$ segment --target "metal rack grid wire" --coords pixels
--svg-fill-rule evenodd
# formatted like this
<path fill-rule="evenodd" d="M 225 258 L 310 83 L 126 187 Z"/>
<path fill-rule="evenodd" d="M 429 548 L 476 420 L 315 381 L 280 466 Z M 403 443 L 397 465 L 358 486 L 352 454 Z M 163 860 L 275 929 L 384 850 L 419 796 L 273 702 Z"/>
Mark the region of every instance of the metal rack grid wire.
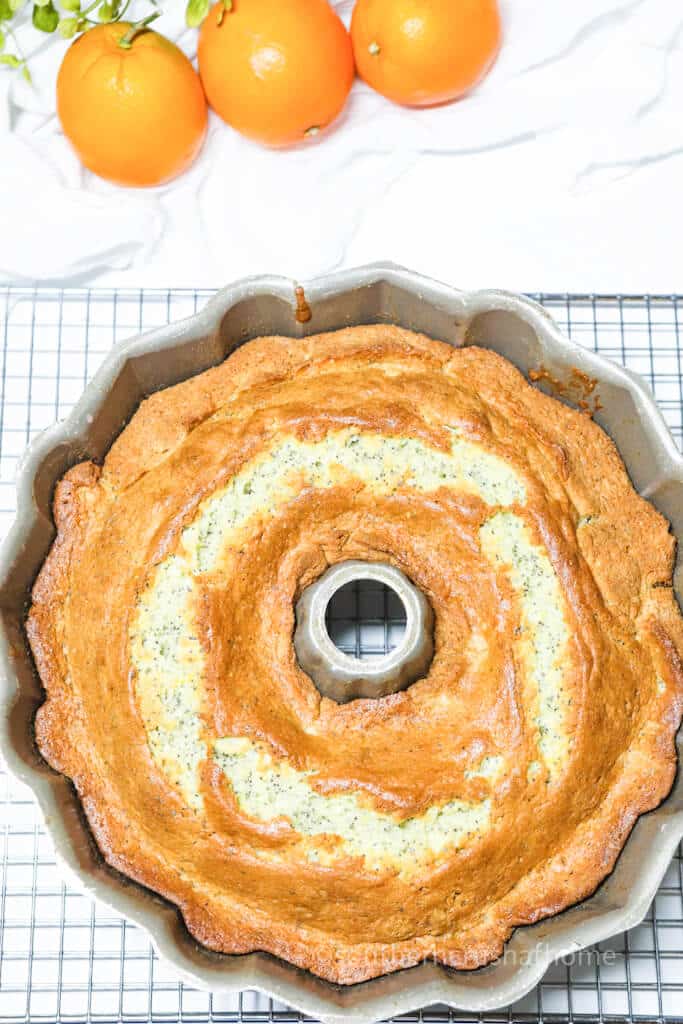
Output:
<path fill-rule="evenodd" d="M 331 638 L 339 650 L 363 660 L 369 660 L 384 656 L 398 646 L 405 631 L 406 621 L 405 609 L 395 592 L 381 582 L 368 580 L 354 580 L 339 589 L 332 597 L 326 609 L 326 627 Z"/>
<path fill-rule="evenodd" d="M 72 1022 L 299 1022 L 302 1015 L 259 994 L 223 995 L 200 992 L 178 981 L 139 929 L 63 884 L 30 791 L 15 782 L 0 768 L 0 1022 L 57 1021 Z M 9 289 L 0 292 L 0 534 L 4 534 L 14 513 L 14 475 L 18 458 L 34 434 L 67 413 L 113 343 L 135 333 L 194 313 L 211 296 L 209 290 L 139 291 Z M 683 1022 L 683 856 L 679 849 L 644 923 L 629 932 L 553 966 L 531 994 L 508 1010 L 474 1016 L 436 1007 L 404 1017 L 406 1021 L 454 1023 L 463 1020 L 512 1022 L 561 1021 L 599 1022 L 617 1020 Z M 683 438 L 683 296 L 583 296 L 535 294 L 575 341 L 639 372 L 649 381 L 679 447 Z M 336 611 L 331 630 L 342 647 L 358 655 L 379 654 L 399 638 L 400 616 L 385 593 L 367 594 L 361 590 Z"/>

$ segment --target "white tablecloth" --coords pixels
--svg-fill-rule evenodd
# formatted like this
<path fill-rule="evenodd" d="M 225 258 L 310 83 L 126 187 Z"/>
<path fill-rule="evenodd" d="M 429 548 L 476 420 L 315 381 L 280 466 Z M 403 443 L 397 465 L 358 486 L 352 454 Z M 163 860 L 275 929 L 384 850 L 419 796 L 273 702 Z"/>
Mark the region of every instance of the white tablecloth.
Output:
<path fill-rule="evenodd" d="M 203 154 L 189 173 L 160 190 L 124 190 L 102 182 L 80 168 L 54 116 L 54 80 L 66 43 L 21 26 L 20 41 L 30 59 L 34 88 L 13 73 L 0 71 L 0 280 L 131 286 L 217 286 L 248 273 L 276 272 L 303 279 L 334 268 L 387 258 L 464 287 L 490 286 L 547 291 L 683 291 L 683 6 L 675 0 L 502 0 L 505 40 L 498 63 L 482 86 L 462 102 L 431 111 L 410 111 L 393 106 L 358 82 L 337 129 L 300 150 L 273 153 L 246 141 L 213 117 Z M 192 55 L 197 33 L 183 27 L 184 0 L 164 0 L 166 12 L 156 25 Z M 348 22 L 352 2 L 345 0 L 336 6 Z"/>

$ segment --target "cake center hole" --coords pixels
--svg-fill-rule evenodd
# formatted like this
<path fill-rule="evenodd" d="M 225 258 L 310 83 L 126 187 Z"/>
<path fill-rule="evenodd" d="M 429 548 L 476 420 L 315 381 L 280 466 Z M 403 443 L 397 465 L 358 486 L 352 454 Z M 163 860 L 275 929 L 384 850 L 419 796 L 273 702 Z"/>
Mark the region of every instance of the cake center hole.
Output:
<path fill-rule="evenodd" d="M 333 594 L 326 608 L 325 623 L 329 637 L 338 649 L 344 653 L 361 660 L 372 660 L 384 657 L 400 645 L 406 630 L 406 613 L 402 602 L 394 590 L 380 581 L 367 579 L 357 579 L 345 584 Z"/>

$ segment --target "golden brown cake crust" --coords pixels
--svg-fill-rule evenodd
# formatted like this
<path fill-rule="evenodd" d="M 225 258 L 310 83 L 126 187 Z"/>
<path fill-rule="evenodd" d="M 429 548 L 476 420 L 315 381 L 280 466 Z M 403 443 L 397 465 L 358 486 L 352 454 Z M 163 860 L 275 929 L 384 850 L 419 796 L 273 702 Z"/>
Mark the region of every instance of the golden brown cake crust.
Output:
<path fill-rule="evenodd" d="M 675 544 L 665 520 L 633 490 L 614 445 L 593 421 L 532 388 L 512 365 L 491 351 L 449 346 L 392 326 L 366 326 L 300 340 L 272 337 L 250 341 L 219 366 L 145 400 L 100 466 L 80 463 L 61 479 L 53 502 L 58 535 L 35 585 L 26 628 L 47 697 L 36 718 L 37 743 L 49 764 L 72 779 L 106 862 L 177 904 L 192 935 L 211 949 L 232 953 L 265 950 L 339 984 L 357 982 L 433 957 L 455 968 L 475 968 L 497 957 L 514 927 L 546 917 L 588 896 L 609 873 L 638 815 L 658 805 L 670 790 L 677 765 L 674 741 L 683 705 L 683 625 L 671 586 Z M 287 822 L 259 822 L 241 811 L 223 774 L 208 760 L 202 768 L 203 813 L 192 810 L 150 754 L 130 653 L 130 624 L 151 569 L 173 552 L 200 503 L 269 445 L 285 435 L 311 441 L 339 429 L 419 439 L 436 452 L 448 449 L 448 424 L 502 457 L 523 476 L 529 497 L 522 513 L 560 578 L 570 627 L 571 753 L 560 779 L 529 781 L 525 766 L 535 758 L 533 735 L 522 713 L 523 674 L 514 656 L 515 598 L 482 560 L 476 533 L 490 511 L 477 495 L 402 487 L 378 497 L 359 485 L 301 489 L 231 555 L 229 590 L 215 578 L 202 592 L 199 616 L 206 666 L 203 726 L 211 736 L 250 735 L 298 770 L 311 772 L 317 793 L 360 791 L 377 812 L 408 818 L 455 797 L 492 801 L 490 826 L 472 841 L 431 859 L 408 877 L 398 869 L 369 870 L 361 856 L 338 856 L 330 862 L 302 862 Z M 435 657 L 428 677 L 390 698 L 339 705 L 321 697 L 296 663 L 291 640 L 296 595 L 331 564 L 351 558 L 386 560 L 402 568 L 430 598 L 436 615 Z M 508 768 L 498 783 L 467 774 L 472 758 L 503 751 Z M 489 645 L 477 672 L 463 654 L 476 631 Z"/>

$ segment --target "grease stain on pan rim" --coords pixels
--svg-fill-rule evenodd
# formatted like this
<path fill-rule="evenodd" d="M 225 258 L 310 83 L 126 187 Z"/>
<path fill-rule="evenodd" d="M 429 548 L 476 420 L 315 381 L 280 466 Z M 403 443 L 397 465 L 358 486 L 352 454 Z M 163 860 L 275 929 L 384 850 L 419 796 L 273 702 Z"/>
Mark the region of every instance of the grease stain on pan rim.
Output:
<path fill-rule="evenodd" d="M 350 987 L 335 986 L 263 953 L 223 956 L 202 949 L 187 933 L 174 907 L 106 866 L 96 852 L 70 782 L 43 763 L 32 744 L 33 716 L 40 692 L 28 650 L 17 640 L 16 624 L 22 621 L 35 570 L 27 563 L 32 544 L 45 555 L 53 534 L 49 506 L 51 491 L 68 463 L 107 448 L 126 420 L 122 416 L 105 444 L 95 435 L 110 403 L 118 400 L 111 390 L 128 363 L 144 356 L 159 368 L 166 387 L 177 364 L 177 380 L 197 372 L 221 358 L 220 325 L 232 311 L 231 336 L 241 341 L 258 334 L 283 332 L 282 327 L 253 316 L 253 304 L 276 302 L 280 312 L 291 310 L 291 338 L 368 321 L 391 321 L 429 333 L 460 345 L 479 315 L 504 314 L 508 318 L 496 339 L 496 348 L 525 371 L 522 337 L 531 338 L 538 362 L 551 366 L 557 376 L 577 365 L 597 380 L 606 414 L 619 420 L 619 404 L 630 402 L 623 429 L 631 432 L 629 472 L 637 472 L 639 492 L 651 497 L 672 489 L 683 510 L 683 460 L 644 380 L 565 338 L 544 308 L 524 297 L 497 290 L 463 292 L 386 262 L 328 275 L 304 284 L 313 315 L 310 321 L 296 322 L 295 281 L 271 276 L 246 278 L 220 290 L 198 314 L 116 345 L 68 417 L 37 436 L 21 462 L 17 477 L 17 515 L 0 551 L 0 746 L 11 772 L 34 792 L 63 870 L 72 884 L 143 928 L 159 953 L 192 985 L 219 992 L 255 989 L 325 1022 L 363 1024 L 436 1003 L 471 1012 L 500 1009 L 520 999 L 540 981 L 551 962 L 628 929 L 642 920 L 683 835 L 683 779 L 680 772 L 671 795 L 659 808 L 640 817 L 614 869 L 592 897 L 552 918 L 517 930 L 506 947 L 508 956 L 474 972 L 456 972 L 429 962 Z M 133 408 L 147 391 L 133 373 L 132 383 L 138 387 Z M 239 306 L 251 308 L 239 326 Z M 620 429 L 609 431 L 620 448 Z M 187 367 L 190 347 L 196 365 Z M 223 357 L 236 346 L 223 346 Z"/>

